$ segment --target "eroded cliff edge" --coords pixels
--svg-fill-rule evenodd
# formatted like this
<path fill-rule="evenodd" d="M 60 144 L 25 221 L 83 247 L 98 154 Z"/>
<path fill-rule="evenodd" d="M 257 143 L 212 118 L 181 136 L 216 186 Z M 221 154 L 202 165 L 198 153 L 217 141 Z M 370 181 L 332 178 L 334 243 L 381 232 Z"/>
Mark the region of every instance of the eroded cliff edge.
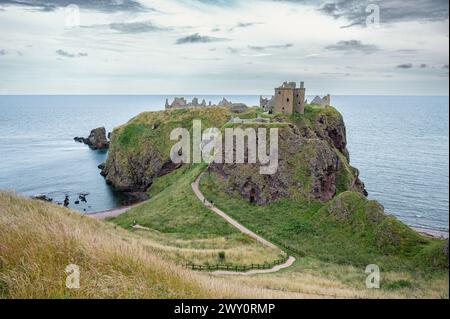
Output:
<path fill-rule="evenodd" d="M 209 169 L 218 173 L 229 182 L 229 192 L 237 190 L 243 197 L 262 205 L 283 198 L 289 198 L 295 200 L 313 200 L 328 201 L 341 192 L 350 190 L 365 193 L 364 184 L 360 181 L 358 170 L 350 166 L 347 145 L 345 124 L 340 113 L 332 107 L 324 108 L 308 106 L 304 115 L 279 115 L 271 116 L 270 123 L 251 123 L 253 127 L 277 127 L 279 131 L 279 164 L 277 172 L 272 175 L 259 175 L 260 164 L 212 164 Z M 170 133 L 174 128 L 182 127 L 192 131 L 192 121 L 199 118 L 202 122 L 202 129 L 214 127 L 221 129 L 225 126 L 230 127 L 229 119 L 235 115 L 225 108 L 212 108 L 210 109 L 186 109 L 143 113 L 137 116 L 124 125 L 114 130 L 112 134 L 109 155 L 102 173 L 108 182 L 120 191 L 145 191 L 156 177 L 167 174 L 179 166 L 172 163 L 169 157 L 170 150 L 175 141 L 170 141 Z M 256 117 L 261 112 L 257 109 L 252 109 L 239 117 L 248 118 Z M 232 126 L 245 128 L 246 124 L 234 124 Z"/>

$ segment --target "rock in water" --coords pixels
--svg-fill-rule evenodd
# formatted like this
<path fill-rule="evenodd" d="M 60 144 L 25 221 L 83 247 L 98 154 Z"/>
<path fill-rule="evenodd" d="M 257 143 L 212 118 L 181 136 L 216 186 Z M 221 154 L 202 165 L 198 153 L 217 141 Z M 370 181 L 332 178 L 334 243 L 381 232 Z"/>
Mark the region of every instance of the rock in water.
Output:
<path fill-rule="evenodd" d="M 38 195 L 33 196 L 30 198 L 37 200 L 45 201 L 47 202 L 51 202 L 54 200 L 46 195 L 42 194 L 38 194 Z"/>
<path fill-rule="evenodd" d="M 85 145 L 87 141 L 88 140 L 83 137 L 74 137 L 74 139 L 75 141 L 81 143 L 85 143 Z"/>
<path fill-rule="evenodd" d="M 69 196 L 67 195 L 65 195 L 65 198 L 63 203 L 64 207 L 68 207 L 70 202 L 69 201 Z"/>
<path fill-rule="evenodd" d="M 86 195 L 87 196 L 90 194 L 88 193 L 80 193 L 78 198 L 79 198 L 80 201 L 83 202 L 87 203 Z"/>
<path fill-rule="evenodd" d="M 109 142 L 106 136 L 106 130 L 104 127 L 101 127 L 91 130 L 90 134 L 87 138 L 79 137 L 75 137 L 74 140 L 78 142 L 83 143 L 89 146 L 91 149 L 96 150 L 107 149 L 109 146 Z"/>
<path fill-rule="evenodd" d="M 106 131 L 104 127 L 100 127 L 92 130 L 88 138 L 88 145 L 93 149 L 107 149 L 109 145 L 109 143 L 106 137 Z"/>

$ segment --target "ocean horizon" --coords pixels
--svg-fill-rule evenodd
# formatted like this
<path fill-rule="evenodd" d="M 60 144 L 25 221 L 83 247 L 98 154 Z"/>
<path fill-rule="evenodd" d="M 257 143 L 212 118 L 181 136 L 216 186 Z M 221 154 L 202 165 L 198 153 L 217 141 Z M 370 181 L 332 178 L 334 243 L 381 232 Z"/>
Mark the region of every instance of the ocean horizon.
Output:
<path fill-rule="evenodd" d="M 183 96 L 189 99 L 195 97 L 216 103 L 224 97 L 232 101 L 255 105 L 259 105 L 259 95 L 200 95 L 4 95 L 0 96 L 0 147 L 2 154 L 0 165 L 0 189 L 10 189 L 27 196 L 44 194 L 61 203 L 67 194 L 70 199 L 69 207 L 84 213 L 89 213 L 116 208 L 120 205 L 120 200 L 114 190 L 106 184 L 97 166 L 106 160 L 107 151 L 93 151 L 85 145 L 73 141 L 74 136 L 87 136 L 92 128 L 104 126 L 108 133 L 141 112 L 163 110 L 166 97 L 170 100 L 177 96 Z M 369 193 L 369 198 L 378 200 L 388 211 L 410 226 L 448 231 L 449 203 L 449 111 L 448 96 L 417 96 L 333 95 L 332 103 L 343 115 L 346 126 L 351 165 L 358 169 Z M 74 204 L 80 193 L 88 193 L 87 203 Z M 307 96 L 309 101 L 314 96 Z"/>

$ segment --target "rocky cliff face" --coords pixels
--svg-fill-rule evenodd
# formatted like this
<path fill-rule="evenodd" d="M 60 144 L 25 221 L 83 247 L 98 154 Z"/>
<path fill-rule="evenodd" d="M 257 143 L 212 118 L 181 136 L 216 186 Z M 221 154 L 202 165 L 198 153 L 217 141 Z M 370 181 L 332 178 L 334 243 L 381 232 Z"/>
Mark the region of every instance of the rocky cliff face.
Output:
<path fill-rule="evenodd" d="M 296 200 L 315 200 L 328 201 L 337 194 L 349 190 L 364 192 L 364 185 L 359 179 L 357 170 L 349 165 L 345 126 L 341 115 L 333 108 L 319 108 L 307 107 L 305 115 L 276 115 L 271 124 L 281 124 L 279 130 L 279 167 L 274 175 L 259 175 L 260 164 L 211 164 L 208 169 L 227 181 L 229 193 L 237 191 L 250 201 L 260 204 L 265 204 L 283 198 L 290 198 Z M 219 109 L 184 110 L 147 113 L 141 114 L 125 125 L 115 130 L 112 135 L 109 155 L 102 173 L 110 184 L 121 191 L 145 191 L 150 185 L 155 177 L 169 173 L 178 167 L 169 160 L 170 149 L 175 142 L 169 140 L 170 131 L 175 127 L 191 128 L 192 119 L 202 119 L 203 129 L 210 127 L 222 127 L 232 115 L 227 109 Z"/>
<path fill-rule="evenodd" d="M 203 127 L 222 127 L 229 118 L 229 110 L 222 108 L 210 108 L 206 109 L 183 109 L 143 113 L 132 119 L 126 124 L 115 129 L 111 135 L 111 139 L 108 157 L 101 173 L 105 178 L 107 182 L 120 191 L 129 192 L 141 192 L 146 190 L 152 183 L 155 178 L 169 173 L 180 166 L 172 163 L 169 156 L 171 147 L 176 141 L 170 141 L 170 133 L 175 128 L 186 128 L 191 130 L 193 119 L 201 119 Z"/>
<path fill-rule="evenodd" d="M 282 198 L 288 198 L 304 201 L 316 200 L 325 201 L 332 199 L 335 195 L 344 191 L 351 190 L 365 194 L 364 185 L 360 180 L 358 170 L 349 165 L 349 153 L 347 149 L 346 132 L 344 122 L 341 115 L 333 108 L 321 109 L 308 109 L 306 116 L 296 115 L 288 117 L 282 115 L 275 117 L 274 121 L 288 123 L 285 127 L 279 128 L 279 164 L 277 172 L 272 175 L 259 175 L 259 164 L 211 164 L 209 170 L 225 180 L 228 186 L 227 191 L 231 193 L 237 191 L 245 198 L 252 202 L 260 204 L 266 204 Z"/>

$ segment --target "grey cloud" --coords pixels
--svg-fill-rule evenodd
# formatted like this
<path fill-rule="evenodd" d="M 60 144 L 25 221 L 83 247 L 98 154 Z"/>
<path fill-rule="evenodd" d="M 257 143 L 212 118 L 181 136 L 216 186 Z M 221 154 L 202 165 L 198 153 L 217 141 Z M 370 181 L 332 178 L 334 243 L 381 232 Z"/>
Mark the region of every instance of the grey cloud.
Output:
<path fill-rule="evenodd" d="M 333 0 L 323 2 L 319 10 L 325 14 L 336 18 L 346 18 L 350 23 L 343 27 L 360 26 L 365 25 L 366 18 L 370 13 L 365 12 L 369 4 L 374 4 L 379 6 L 380 10 L 380 23 L 392 23 L 406 21 L 443 21 L 448 20 L 449 4 L 448 0 L 410 0 L 406 1 L 402 0 Z"/>
<path fill-rule="evenodd" d="M 396 68 L 403 69 L 409 69 L 413 68 L 413 64 L 409 63 L 404 63 L 406 64 L 401 64 L 396 66 Z"/>
<path fill-rule="evenodd" d="M 357 40 L 349 40 L 347 41 L 340 41 L 333 45 L 326 46 L 325 49 L 333 51 L 354 52 L 360 52 L 368 54 L 369 54 L 373 53 L 380 50 L 377 46 L 368 44 L 363 44 L 361 41 Z"/>
<path fill-rule="evenodd" d="M 408 53 L 406 54 L 415 53 L 419 51 L 415 49 L 414 49 L 398 49 L 400 50 L 396 50 L 396 52 L 401 53 Z"/>
<path fill-rule="evenodd" d="M 1 50 L 0 51 L 0 56 L 2 56 L 6 55 L 6 51 L 3 49 Z"/>
<path fill-rule="evenodd" d="M 123 33 L 142 33 L 160 31 L 164 31 L 168 30 L 168 28 L 164 28 L 153 25 L 151 22 L 133 22 L 129 23 L 113 23 L 109 24 L 109 28 L 116 31 Z"/>
<path fill-rule="evenodd" d="M 239 50 L 235 48 L 229 47 L 227 49 L 230 53 L 235 54 L 239 52 Z"/>
<path fill-rule="evenodd" d="M 176 40 L 176 44 L 181 44 L 200 43 L 206 43 L 222 41 L 228 41 L 229 39 L 214 37 L 207 36 L 203 36 L 198 33 L 193 34 Z"/>
<path fill-rule="evenodd" d="M 256 25 L 264 24 L 265 23 L 257 22 L 241 22 L 239 23 L 238 23 L 234 26 L 227 29 L 227 31 L 231 31 L 230 32 L 238 28 L 247 28 Z"/>
<path fill-rule="evenodd" d="M 71 53 L 61 49 L 59 49 L 55 51 L 57 55 L 70 58 L 83 57 L 87 57 L 88 55 L 88 54 L 83 52 L 75 53 Z"/>
<path fill-rule="evenodd" d="M 449 65 L 447 65 L 449 64 L 445 65 L 444 64 L 443 69 L 449 69 Z"/>
<path fill-rule="evenodd" d="M 128 11 L 140 11 L 153 10 L 153 9 L 145 7 L 136 0 L 119 0 L 121 1 L 113 0 L 52 0 L 48 1 L 38 0 L 0 0 L 0 4 L 20 6 L 32 8 L 41 11 L 53 11 L 59 8 L 68 6 L 73 4 L 85 9 L 107 12 Z"/>
<path fill-rule="evenodd" d="M 244 28 L 259 24 L 262 24 L 260 23 L 256 23 L 252 22 L 242 23 L 243 22 L 239 23 L 235 26 L 239 28 Z"/>
<path fill-rule="evenodd" d="M 409 69 L 416 68 L 423 69 L 430 68 L 430 67 L 434 69 L 434 67 L 424 63 L 416 65 L 415 65 L 411 63 L 405 63 L 403 64 L 397 65 L 396 68 L 405 69 Z"/>
<path fill-rule="evenodd" d="M 248 45 L 249 49 L 257 51 L 264 51 L 267 49 L 287 49 L 293 47 L 293 44 L 289 43 L 281 45 L 276 45 L 258 46 L 249 46 Z"/>

